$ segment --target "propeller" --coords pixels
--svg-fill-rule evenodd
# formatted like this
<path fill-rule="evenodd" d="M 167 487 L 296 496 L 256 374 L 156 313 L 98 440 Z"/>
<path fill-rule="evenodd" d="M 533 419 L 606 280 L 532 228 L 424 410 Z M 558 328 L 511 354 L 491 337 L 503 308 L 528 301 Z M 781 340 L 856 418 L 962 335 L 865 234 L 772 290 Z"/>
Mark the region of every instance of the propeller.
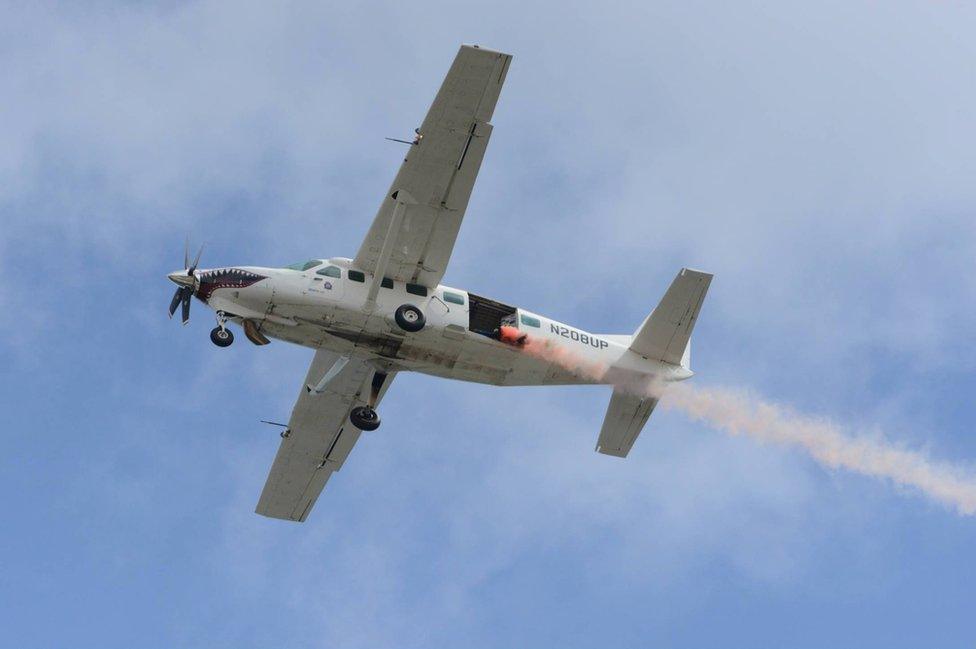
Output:
<path fill-rule="evenodd" d="M 192 263 L 189 260 L 189 239 L 186 240 L 184 252 L 184 273 L 175 272 L 168 275 L 169 279 L 178 285 L 169 307 L 170 319 L 181 305 L 181 320 L 184 325 L 188 322 L 189 316 L 191 299 L 199 286 L 199 280 L 195 274 L 203 249 L 202 244 Z"/>

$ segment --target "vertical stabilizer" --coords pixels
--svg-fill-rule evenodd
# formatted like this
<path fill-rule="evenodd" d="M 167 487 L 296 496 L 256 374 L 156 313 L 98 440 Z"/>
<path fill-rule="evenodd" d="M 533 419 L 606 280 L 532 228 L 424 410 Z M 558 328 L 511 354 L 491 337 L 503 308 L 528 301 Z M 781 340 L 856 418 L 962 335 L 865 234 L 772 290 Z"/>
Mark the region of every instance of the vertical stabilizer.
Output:
<path fill-rule="evenodd" d="M 703 301 L 713 276 L 708 273 L 685 268 L 679 272 L 659 304 L 644 321 L 636 333 L 630 347 L 632 351 L 646 358 L 689 367 L 685 364 L 690 362 L 690 352 L 689 345 L 690 337 Z"/>

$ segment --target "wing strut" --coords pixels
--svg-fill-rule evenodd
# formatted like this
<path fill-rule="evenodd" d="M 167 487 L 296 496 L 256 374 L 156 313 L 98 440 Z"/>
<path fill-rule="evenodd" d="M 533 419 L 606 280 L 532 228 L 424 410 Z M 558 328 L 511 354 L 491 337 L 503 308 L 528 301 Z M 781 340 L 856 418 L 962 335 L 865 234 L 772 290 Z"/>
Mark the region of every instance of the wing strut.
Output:
<path fill-rule="evenodd" d="M 339 356 L 329 370 L 325 373 L 320 381 L 314 386 L 310 383 L 306 383 L 306 391 L 310 393 L 320 394 L 324 391 L 327 384 L 339 374 L 349 361 L 349 356 Z"/>
<path fill-rule="evenodd" d="M 402 190 L 397 190 L 392 193 L 391 197 L 395 202 L 390 222 L 375 268 L 364 306 L 367 311 L 372 311 L 376 305 L 376 297 L 390 259 L 401 225 L 407 204 L 416 204 L 415 200 L 406 192 Z"/>

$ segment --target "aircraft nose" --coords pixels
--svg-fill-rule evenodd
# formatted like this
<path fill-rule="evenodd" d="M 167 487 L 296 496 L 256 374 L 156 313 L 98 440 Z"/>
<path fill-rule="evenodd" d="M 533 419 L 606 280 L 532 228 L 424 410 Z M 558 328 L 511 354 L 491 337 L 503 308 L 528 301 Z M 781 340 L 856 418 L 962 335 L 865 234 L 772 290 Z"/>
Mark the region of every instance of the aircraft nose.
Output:
<path fill-rule="evenodd" d="M 167 275 L 168 279 L 169 279 L 176 284 L 182 287 L 194 287 L 195 279 L 192 275 L 188 274 L 186 270 L 173 272 Z"/>

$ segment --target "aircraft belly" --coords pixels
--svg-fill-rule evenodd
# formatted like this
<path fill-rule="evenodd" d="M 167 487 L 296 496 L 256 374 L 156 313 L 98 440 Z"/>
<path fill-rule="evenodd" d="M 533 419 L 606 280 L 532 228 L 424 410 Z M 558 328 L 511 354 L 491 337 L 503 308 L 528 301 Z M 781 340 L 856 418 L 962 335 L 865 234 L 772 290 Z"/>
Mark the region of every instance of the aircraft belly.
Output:
<path fill-rule="evenodd" d="M 516 353 L 512 355 L 512 364 L 504 383 L 506 385 L 539 385 L 544 384 L 546 375 L 549 368 L 550 363 L 515 349 Z"/>
<path fill-rule="evenodd" d="M 261 326 L 262 333 L 270 337 L 313 348 L 324 348 L 343 354 L 382 358 L 395 362 L 402 368 L 445 378 L 486 384 L 511 386 L 580 384 L 592 382 L 543 359 L 533 356 L 517 347 L 507 345 L 473 332 L 433 324 L 414 334 L 406 334 L 383 315 L 319 303 L 315 305 L 276 305 L 272 310 L 274 314 L 298 323 L 293 327 L 265 320 Z"/>
<path fill-rule="evenodd" d="M 300 322 L 292 326 L 283 325 L 266 320 L 260 323 L 259 330 L 267 337 L 315 349 L 322 348 L 329 337 L 320 325 L 304 322 Z"/>

